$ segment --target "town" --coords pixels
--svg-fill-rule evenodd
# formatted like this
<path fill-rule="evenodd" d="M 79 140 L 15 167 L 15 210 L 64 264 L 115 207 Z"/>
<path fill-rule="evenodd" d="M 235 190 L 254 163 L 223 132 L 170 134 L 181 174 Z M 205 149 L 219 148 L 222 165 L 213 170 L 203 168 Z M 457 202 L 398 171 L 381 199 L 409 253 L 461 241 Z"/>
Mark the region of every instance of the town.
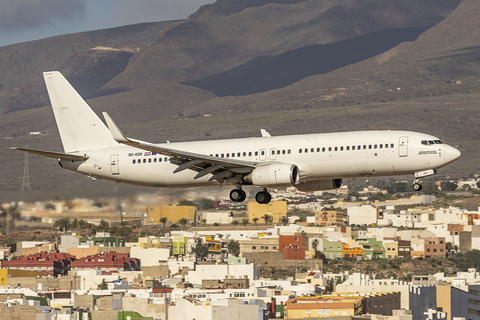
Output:
<path fill-rule="evenodd" d="M 299 319 L 343 316 L 348 318 L 405 320 L 430 319 L 480 319 L 480 276 L 473 253 L 480 248 L 480 207 L 473 207 L 479 193 L 478 178 L 426 183 L 433 195 L 400 192 L 408 183 L 399 181 L 383 189 L 367 183 L 354 191 L 345 185 L 338 190 L 326 192 L 300 192 L 294 188 L 271 190 L 275 200 L 268 204 L 246 201 L 242 204 L 230 201 L 228 196 L 192 197 L 176 201 L 158 194 L 133 196 L 129 199 L 81 199 L 10 203 L 2 203 L 0 291 L 0 319 L 270 319 Z"/>

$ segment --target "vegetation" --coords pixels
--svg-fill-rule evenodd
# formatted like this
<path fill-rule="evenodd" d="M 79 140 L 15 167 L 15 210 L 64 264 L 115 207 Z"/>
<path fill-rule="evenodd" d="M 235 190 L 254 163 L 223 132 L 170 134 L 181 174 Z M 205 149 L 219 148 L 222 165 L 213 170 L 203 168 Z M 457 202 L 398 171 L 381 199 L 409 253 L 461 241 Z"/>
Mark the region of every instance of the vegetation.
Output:
<path fill-rule="evenodd" d="M 234 240 L 230 240 L 227 245 L 228 253 L 234 256 L 234 257 L 238 257 L 240 253 L 240 246 L 239 242 Z"/>
<path fill-rule="evenodd" d="M 197 261 L 200 260 L 202 260 L 207 257 L 208 253 L 208 245 L 203 243 L 202 237 L 201 239 L 200 237 L 194 249 L 193 247 L 193 252 L 195 255 Z"/>

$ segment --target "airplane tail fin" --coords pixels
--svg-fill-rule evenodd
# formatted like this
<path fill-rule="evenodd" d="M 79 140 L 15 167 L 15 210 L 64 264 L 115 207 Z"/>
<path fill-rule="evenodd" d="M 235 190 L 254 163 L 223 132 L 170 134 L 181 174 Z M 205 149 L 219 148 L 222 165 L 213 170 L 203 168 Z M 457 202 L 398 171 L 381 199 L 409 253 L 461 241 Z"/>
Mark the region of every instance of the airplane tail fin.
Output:
<path fill-rule="evenodd" d="M 63 146 L 65 152 L 70 153 L 94 149 L 105 148 L 117 143 L 113 139 L 109 130 L 83 99 L 63 76 L 60 72 L 56 71 L 44 72 L 44 78 Z"/>

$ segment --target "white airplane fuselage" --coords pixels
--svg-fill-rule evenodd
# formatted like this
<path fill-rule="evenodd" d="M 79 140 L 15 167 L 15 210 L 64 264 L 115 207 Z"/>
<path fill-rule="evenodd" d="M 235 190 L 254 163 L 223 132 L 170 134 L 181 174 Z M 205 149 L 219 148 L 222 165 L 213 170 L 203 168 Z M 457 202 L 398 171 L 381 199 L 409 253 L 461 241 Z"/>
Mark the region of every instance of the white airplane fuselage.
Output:
<path fill-rule="evenodd" d="M 277 136 L 273 137 L 262 128 L 262 137 L 157 144 L 126 137 L 108 114 L 103 113 L 106 124 L 101 120 L 62 75 L 58 71 L 44 72 L 44 78 L 64 150 L 59 152 L 13 147 L 15 149 L 58 159 L 63 168 L 84 174 L 92 178 L 98 178 L 137 185 L 159 187 L 196 187 L 228 184 L 237 186 L 230 192 L 230 200 L 242 203 L 247 197 L 241 186 L 252 185 L 262 188 L 255 196 L 257 203 L 268 204 L 272 200 L 267 188 L 293 186 L 302 191 L 329 190 L 339 188 L 343 178 L 415 174 L 414 191 L 422 190 L 419 178 L 435 174 L 436 170 L 460 158 L 460 152 L 432 135 L 407 131 L 366 131 Z"/>
<path fill-rule="evenodd" d="M 439 141 L 439 139 L 428 134 L 406 131 L 359 131 L 357 132 L 347 132 L 233 139 L 157 144 L 157 146 L 167 146 L 174 149 L 225 158 L 258 162 L 267 164 L 277 162 L 293 164 L 300 168 L 300 182 L 319 180 L 411 174 L 427 170 L 436 170 L 454 161 L 460 156 L 460 152 L 447 144 L 437 143 L 426 145 L 421 141 Z M 60 160 L 61 167 L 94 177 L 137 185 L 161 187 L 190 187 L 219 185 L 218 181 L 208 181 L 211 175 L 207 175 L 198 179 L 194 179 L 196 172 L 189 170 L 173 173 L 178 166 L 169 162 L 169 157 L 124 145 L 115 145 L 107 148 L 96 150 L 88 150 L 88 158 L 85 162 Z"/>

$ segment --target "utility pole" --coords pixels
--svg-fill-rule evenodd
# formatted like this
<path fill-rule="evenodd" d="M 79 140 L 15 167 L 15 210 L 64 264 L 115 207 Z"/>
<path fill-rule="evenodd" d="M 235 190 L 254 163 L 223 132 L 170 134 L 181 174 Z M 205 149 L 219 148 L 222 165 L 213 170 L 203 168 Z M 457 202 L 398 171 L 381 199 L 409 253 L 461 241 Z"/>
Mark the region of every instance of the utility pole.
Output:
<path fill-rule="evenodd" d="M 25 155 L 24 166 L 24 171 L 22 185 L 22 191 L 26 191 L 28 188 L 28 191 L 31 191 L 30 184 L 29 174 L 28 163 L 28 154 L 26 151 Z"/>

